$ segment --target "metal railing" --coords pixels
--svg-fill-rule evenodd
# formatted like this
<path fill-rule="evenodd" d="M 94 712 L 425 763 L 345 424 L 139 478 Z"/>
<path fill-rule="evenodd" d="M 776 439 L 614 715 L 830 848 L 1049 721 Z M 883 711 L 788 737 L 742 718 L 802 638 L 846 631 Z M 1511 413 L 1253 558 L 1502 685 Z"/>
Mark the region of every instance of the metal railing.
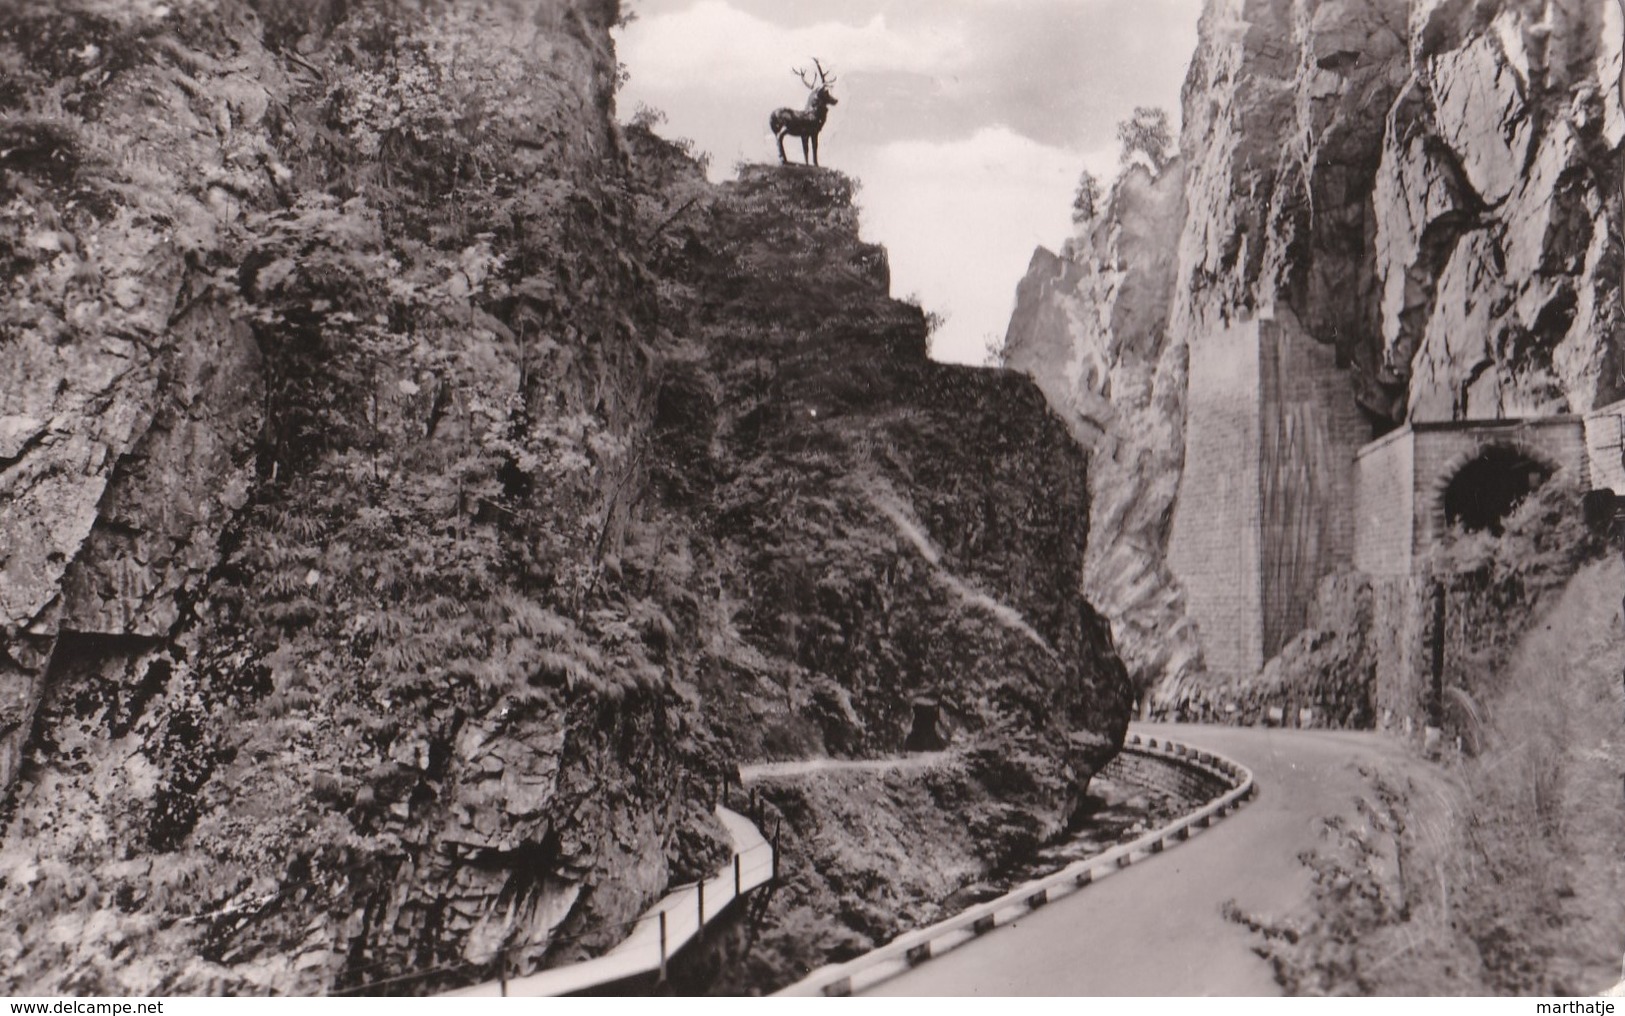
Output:
<path fill-rule="evenodd" d="M 632 929 L 624 940 L 600 957 L 512 979 L 506 976 L 445 994 L 458 997 L 506 995 L 541 996 L 566 995 L 653 973 L 664 981 L 671 957 L 690 941 L 704 936 L 705 926 L 746 893 L 778 879 L 779 855 L 775 845 L 764 838 L 754 823 L 721 806 L 716 811 L 733 837 L 735 848 L 729 863 L 708 879 L 676 887 L 628 927 Z"/>
<path fill-rule="evenodd" d="M 1027 883 L 998 898 L 970 908 L 950 918 L 900 936 L 885 945 L 846 962 L 821 967 L 802 980 L 776 993 L 780 995 L 845 995 L 891 977 L 1091 883 L 1189 838 L 1193 829 L 1205 829 L 1255 795 L 1256 787 L 1251 770 L 1223 757 L 1173 741 L 1130 733 L 1122 750 L 1156 756 L 1204 770 L 1222 778 L 1232 788 L 1196 810 L 1156 830 L 1093 857 L 1078 861 L 1052 874 Z"/>

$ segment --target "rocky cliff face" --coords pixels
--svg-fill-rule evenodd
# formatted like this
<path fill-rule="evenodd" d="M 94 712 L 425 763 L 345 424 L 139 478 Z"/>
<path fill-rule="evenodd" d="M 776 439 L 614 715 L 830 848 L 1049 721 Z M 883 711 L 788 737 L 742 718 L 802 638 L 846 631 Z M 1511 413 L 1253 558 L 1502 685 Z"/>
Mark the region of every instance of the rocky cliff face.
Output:
<path fill-rule="evenodd" d="M 686 355 L 663 375 L 656 421 L 662 440 L 658 476 L 673 507 L 708 524 L 722 587 L 733 594 L 717 626 L 736 631 L 758 665 L 727 651 L 736 674 L 716 685 L 717 701 L 738 701 L 715 720 L 749 756 L 895 753 L 909 741 L 946 742 L 958 736 L 1056 758 L 1068 768 L 1051 773 L 1079 791 L 1120 742 L 1128 695 L 1104 622 L 1075 591 L 1089 524 L 1085 461 L 1031 382 L 1017 374 L 939 365 L 926 358 L 926 324 L 920 308 L 890 300 L 885 251 L 859 242 L 850 182 L 836 173 L 745 167 L 739 179 L 673 225 L 655 267 L 679 287 L 663 305 L 662 320 L 686 333 Z M 1052 823 L 1081 799 L 1063 791 Z M 783 698 L 750 690 L 765 679 L 782 688 Z"/>
<path fill-rule="evenodd" d="M 1117 646 L 1140 686 L 1201 667 L 1196 631 L 1184 615 L 1183 598 L 1164 561 L 1182 461 L 1186 347 L 1171 334 L 1168 315 L 1174 289 L 1178 228 L 1183 219 L 1184 175 L 1177 162 L 1155 179 L 1143 168 L 1130 169 L 1114 187 L 1103 213 L 1082 226 L 1058 256 L 1040 248 L 1020 286 L 1004 349 L 1010 368 L 1030 374 L 1091 457 L 1090 490 L 1094 532 L 1082 575 L 1084 594 L 1110 618 Z"/>
<path fill-rule="evenodd" d="M 721 737 L 744 758 L 792 759 L 836 755 L 893 756 L 906 749 L 947 749 L 942 765 L 838 786 L 789 780 L 764 792 L 785 820 L 786 878 L 747 925 L 729 928 L 695 964 L 705 990 L 735 993 L 781 986 L 816 966 L 885 942 L 918 919 L 934 919 L 952 892 L 1026 855 L 1067 828 L 1090 778 L 1120 746 L 1133 696 L 1104 620 L 1076 592 L 1090 527 L 1085 457 L 1032 383 L 1018 374 L 937 364 L 926 358 L 927 325 L 920 308 L 891 300 L 885 251 L 859 241 L 850 180 L 828 170 L 746 166 L 735 183 L 713 190 L 672 146 L 633 128 L 633 166 L 665 223 L 650 262 L 662 279 L 661 319 L 682 338 L 661 376 L 654 475 L 662 499 L 682 520 L 661 537 L 721 594 L 697 606 L 713 641 L 695 677 Z"/>
<path fill-rule="evenodd" d="M 641 163 L 612 122 L 616 4 L 593 0 L 411 7 L 366 2 L 14 3 L 0 11 L 0 260 L 0 794 L 0 982 L 14 992 L 419 992 L 491 976 L 502 953 L 516 972 L 602 949 L 661 891 L 718 863 L 717 788 L 742 760 L 949 744 L 987 762 L 963 768 L 992 811 L 1054 829 L 1122 737 L 1129 693 L 1102 623 L 1074 594 L 1088 527 L 1083 460 L 1025 380 L 929 365 L 921 312 L 889 300 L 883 252 L 858 243 L 847 182 L 827 173 L 758 172 L 719 192 L 681 155 L 649 139 Z"/>
<path fill-rule="evenodd" d="M 1383 366 L 1407 382 L 1406 413 L 1415 420 L 1528 416 L 1583 411 L 1618 398 L 1623 389 L 1617 360 L 1625 311 L 1620 299 L 1620 144 L 1625 135 L 1620 99 L 1622 24 L 1618 5 L 1599 1 L 1533 5 L 1420 4 L 1411 12 L 1407 78 L 1385 121 L 1376 191 L 1375 265 L 1381 289 L 1379 347 Z"/>
<path fill-rule="evenodd" d="M 1375 435 L 1399 422 L 1579 412 L 1619 397 L 1621 205 L 1620 11 L 1608 0 L 1508 3 L 1365 0 L 1209 0 L 1183 97 L 1184 198 L 1161 228 L 1179 231 L 1163 344 L 1189 348 L 1241 320 L 1275 316 L 1336 352 Z M 1055 272 L 1040 258 L 1023 291 L 1011 332 L 1023 365 L 1051 393 L 1074 386 L 1075 364 L 1103 347 L 1095 321 L 1112 319 L 1116 298 L 1084 281 L 1041 296 Z M 1101 525 L 1090 557 L 1109 558 L 1108 542 L 1139 541 L 1138 530 Z M 1178 465 L 1169 458 L 1158 476 L 1122 481 L 1126 488 L 1176 486 Z M 1068 300 L 1076 306 L 1065 315 L 1050 312 L 1042 340 L 1020 336 L 1026 324 Z M 1168 430 L 1180 430 L 1179 381 L 1166 396 Z M 1175 677 L 1179 671 L 1145 657 L 1153 673 Z M 1135 190 L 1120 186 L 1118 203 L 1133 207 Z M 1120 627 L 1132 610 L 1106 611 Z M 1112 206 L 1106 220 L 1133 213 Z"/>

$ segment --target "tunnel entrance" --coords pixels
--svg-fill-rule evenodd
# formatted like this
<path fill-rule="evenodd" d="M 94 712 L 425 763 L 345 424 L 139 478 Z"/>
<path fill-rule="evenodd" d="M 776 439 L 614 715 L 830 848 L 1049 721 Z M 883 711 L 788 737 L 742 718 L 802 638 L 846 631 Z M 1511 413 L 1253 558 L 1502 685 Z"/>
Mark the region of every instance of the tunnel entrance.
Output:
<path fill-rule="evenodd" d="M 1467 463 L 1451 478 L 1444 492 L 1443 503 L 1446 522 L 1470 532 L 1486 531 L 1500 536 L 1506 518 L 1520 502 L 1549 478 L 1552 472 L 1551 467 L 1516 449 L 1491 445 Z"/>
<path fill-rule="evenodd" d="M 904 750 L 912 752 L 929 751 L 939 751 L 947 748 L 948 740 L 944 733 L 940 706 L 936 702 L 925 700 L 916 700 L 913 704 L 913 719 L 911 729 L 905 741 Z"/>

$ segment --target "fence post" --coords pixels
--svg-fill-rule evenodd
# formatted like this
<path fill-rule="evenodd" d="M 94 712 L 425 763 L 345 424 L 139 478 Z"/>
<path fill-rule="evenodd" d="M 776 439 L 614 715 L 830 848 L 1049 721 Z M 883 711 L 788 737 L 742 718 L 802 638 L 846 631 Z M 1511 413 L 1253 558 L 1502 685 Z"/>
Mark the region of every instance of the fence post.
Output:
<path fill-rule="evenodd" d="M 506 997 L 508 994 L 508 950 L 505 946 L 499 954 L 499 979 L 501 996 Z"/>
<path fill-rule="evenodd" d="M 703 943 L 705 936 L 705 882 L 703 876 L 697 883 L 697 900 L 698 922 L 697 936 Z"/>
<path fill-rule="evenodd" d="M 665 910 L 661 910 L 658 914 L 660 957 L 658 979 L 658 983 L 665 983 L 667 976 L 667 960 L 668 956 L 667 933 L 667 914 Z"/>
<path fill-rule="evenodd" d="M 773 837 L 770 845 L 772 853 L 771 858 L 772 862 L 771 879 L 776 884 L 780 878 L 780 834 L 781 822 L 775 826 Z"/>
<path fill-rule="evenodd" d="M 742 894 L 742 855 L 736 852 L 733 859 L 734 890 L 735 898 Z"/>

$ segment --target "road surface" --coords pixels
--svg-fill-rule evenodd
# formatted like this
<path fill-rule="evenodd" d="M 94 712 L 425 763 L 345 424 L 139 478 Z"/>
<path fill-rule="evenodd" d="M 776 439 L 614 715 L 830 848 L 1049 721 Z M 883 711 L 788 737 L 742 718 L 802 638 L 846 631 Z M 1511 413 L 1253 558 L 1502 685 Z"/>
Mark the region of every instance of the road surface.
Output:
<path fill-rule="evenodd" d="M 1165 736 L 1220 753 L 1251 768 L 1260 788 L 1258 797 L 1233 816 L 1170 851 L 1147 859 L 864 992 L 882 995 L 1280 995 L 1267 963 L 1252 952 L 1253 933 L 1223 917 L 1223 904 L 1232 898 L 1247 913 L 1274 916 L 1289 914 L 1308 900 L 1310 879 L 1297 854 L 1320 843 L 1321 818 L 1336 813 L 1352 814 L 1354 797 L 1371 793 L 1357 766 L 1384 758 L 1412 771 L 1418 766 L 1395 741 L 1370 733 L 1232 728 L 1183 725 L 1137 725 L 1135 729 L 1150 736 Z"/>

